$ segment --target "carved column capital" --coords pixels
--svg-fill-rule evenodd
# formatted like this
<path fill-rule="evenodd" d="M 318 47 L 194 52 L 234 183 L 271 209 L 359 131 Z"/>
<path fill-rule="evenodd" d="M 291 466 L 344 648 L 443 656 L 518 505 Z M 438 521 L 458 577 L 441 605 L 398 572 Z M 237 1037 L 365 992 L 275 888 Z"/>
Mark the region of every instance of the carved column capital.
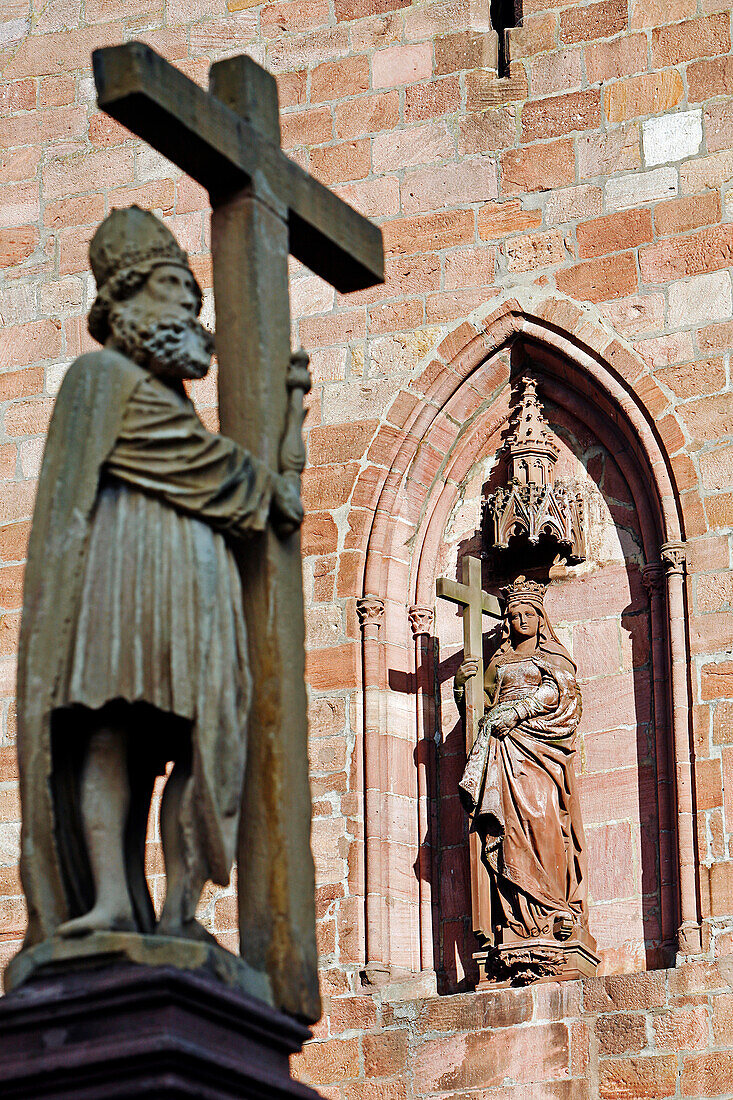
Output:
<path fill-rule="evenodd" d="M 679 541 L 672 541 L 662 545 L 660 549 L 660 554 L 662 563 L 668 575 L 684 575 L 686 567 L 686 543 Z"/>
<path fill-rule="evenodd" d="M 414 605 L 408 609 L 408 615 L 413 637 L 416 638 L 422 635 L 431 633 L 433 625 L 434 617 L 433 609 Z"/>
<path fill-rule="evenodd" d="M 356 606 L 357 613 L 362 629 L 371 626 L 380 626 L 383 620 L 384 614 L 384 600 L 375 596 L 366 596 L 361 598 L 357 599 Z"/>
<path fill-rule="evenodd" d="M 641 573 L 642 581 L 650 599 L 655 595 L 663 592 L 664 570 L 661 562 L 652 562 L 643 566 Z"/>

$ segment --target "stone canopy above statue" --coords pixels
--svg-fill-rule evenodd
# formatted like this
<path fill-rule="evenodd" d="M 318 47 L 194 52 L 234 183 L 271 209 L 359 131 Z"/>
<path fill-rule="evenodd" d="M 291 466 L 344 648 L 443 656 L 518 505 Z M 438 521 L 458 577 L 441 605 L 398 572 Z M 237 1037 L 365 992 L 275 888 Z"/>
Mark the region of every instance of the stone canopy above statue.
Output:
<path fill-rule="evenodd" d="M 535 380 L 527 375 L 521 379 L 522 394 L 511 420 L 511 429 L 505 444 L 508 467 L 507 484 L 491 493 L 484 499 L 485 545 L 492 550 L 517 552 L 523 549 L 525 558 L 542 560 L 559 552 L 573 565 L 586 559 L 585 511 L 583 494 L 575 481 L 555 480 L 555 468 L 559 451 L 543 413 Z"/>

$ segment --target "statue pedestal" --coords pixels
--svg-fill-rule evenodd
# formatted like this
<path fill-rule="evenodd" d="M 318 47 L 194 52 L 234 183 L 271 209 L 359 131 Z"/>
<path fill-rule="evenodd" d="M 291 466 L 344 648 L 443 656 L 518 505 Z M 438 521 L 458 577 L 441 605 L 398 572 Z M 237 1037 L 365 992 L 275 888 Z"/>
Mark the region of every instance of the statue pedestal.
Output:
<path fill-rule="evenodd" d="M 88 967 L 52 969 L 25 982 L 0 1001 L 0 1076 L 4 1100 L 111 1100 L 197 1097 L 203 1100 L 291 1100 L 318 1100 L 318 1093 L 290 1078 L 288 1056 L 299 1050 L 310 1035 L 309 1029 L 238 989 L 229 988 L 211 975 L 180 970 L 168 965 L 150 967 L 127 962 L 95 966 L 90 959 Z"/>
<path fill-rule="evenodd" d="M 551 936 L 537 938 L 530 940 L 514 937 L 511 932 L 505 932 L 502 942 L 474 953 L 473 957 L 478 963 L 480 978 L 477 988 L 481 990 L 503 986 L 533 984 L 537 982 L 552 982 L 574 980 L 595 976 L 600 962 L 595 939 L 584 929 L 576 927 L 571 937 L 565 940 L 559 940 Z"/>

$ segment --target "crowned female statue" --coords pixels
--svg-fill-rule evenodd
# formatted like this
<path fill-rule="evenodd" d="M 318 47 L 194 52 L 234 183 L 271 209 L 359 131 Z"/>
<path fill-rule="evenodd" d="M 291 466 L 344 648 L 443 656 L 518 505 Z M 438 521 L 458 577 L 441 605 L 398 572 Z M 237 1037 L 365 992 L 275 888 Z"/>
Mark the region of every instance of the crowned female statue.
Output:
<path fill-rule="evenodd" d="M 459 786 L 461 798 L 481 841 L 482 859 L 490 875 L 493 946 L 486 963 L 493 976 L 524 983 L 546 975 L 593 973 L 596 967 L 595 942 L 588 932 L 586 851 L 574 765 L 576 732 L 583 708 L 574 661 L 553 630 L 544 607 L 545 585 L 520 577 L 502 592 L 505 602 L 501 641 L 484 674 L 485 710 Z M 461 702 L 467 679 L 478 672 L 478 659 L 468 656 L 460 666 L 455 679 L 456 697 Z"/>

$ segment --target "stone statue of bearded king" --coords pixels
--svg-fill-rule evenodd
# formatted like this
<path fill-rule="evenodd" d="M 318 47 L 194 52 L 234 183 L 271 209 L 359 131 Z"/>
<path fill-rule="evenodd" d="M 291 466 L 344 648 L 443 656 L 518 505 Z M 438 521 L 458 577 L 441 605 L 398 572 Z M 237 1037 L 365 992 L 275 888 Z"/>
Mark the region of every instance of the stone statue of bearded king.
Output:
<path fill-rule="evenodd" d="M 183 380 L 202 378 L 209 368 L 214 341 L 198 320 L 202 293 L 176 240 L 154 215 L 134 207 L 112 211 L 91 241 L 90 258 L 99 293 L 88 317 L 90 333 L 104 348 L 78 358 L 69 368 L 58 396 L 44 454 L 29 549 L 19 660 L 19 750 L 23 815 L 21 873 L 29 908 L 28 947 L 54 934 L 70 937 L 100 930 L 126 930 L 195 938 L 208 936 L 193 917 L 206 880 L 227 884 L 234 857 L 246 752 L 246 731 L 251 688 L 240 582 L 232 544 L 272 523 L 287 533 L 302 522 L 298 474 L 277 474 L 229 439 L 205 430 L 185 392 Z M 162 798 L 160 822 L 168 892 L 157 928 L 144 873 L 145 835 L 154 782 L 173 762 Z M 309 388 L 308 371 L 293 361 L 288 382 L 292 392 Z M 291 399 L 289 429 L 302 412 Z"/>

